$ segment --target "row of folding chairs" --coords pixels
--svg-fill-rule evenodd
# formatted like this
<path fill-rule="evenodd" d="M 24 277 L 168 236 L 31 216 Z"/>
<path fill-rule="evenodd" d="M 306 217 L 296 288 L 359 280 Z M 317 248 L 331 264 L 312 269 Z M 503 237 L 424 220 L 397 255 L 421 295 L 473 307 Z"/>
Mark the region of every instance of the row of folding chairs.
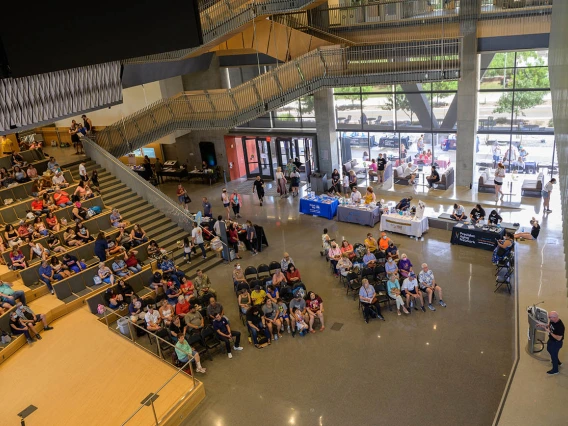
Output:
<path fill-rule="evenodd" d="M 244 273 L 244 277 L 247 281 L 258 280 L 262 280 L 267 277 L 271 277 L 275 274 L 278 269 L 281 269 L 281 264 L 276 261 L 272 261 L 269 265 L 261 264 L 257 267 L 251 266 L 246 266 Z"/>

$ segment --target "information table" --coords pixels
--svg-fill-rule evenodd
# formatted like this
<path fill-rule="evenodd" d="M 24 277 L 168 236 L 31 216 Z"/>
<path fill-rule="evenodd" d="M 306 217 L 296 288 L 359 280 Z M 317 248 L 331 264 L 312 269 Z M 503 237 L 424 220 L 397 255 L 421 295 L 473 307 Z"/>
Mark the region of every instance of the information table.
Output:
<path fill-rule="evenodd" d="M 338 221 L 345 222 L 354 223 L 362 225 L 366 225 L 372 227 L 381 220 L 382 213 L 382 209 L 375 205 L 366 205 L 339 205 L 337 212 L 337 217 Z"/>
<path fill-rule="evenodd" d="M 315 196 L 311 197 L 304 197 L 300 199 L 300 204 L 299 209 L 300 213 L 316 216 L 324 217 L 328 219 L 333 219 L 337 212 L 339 202 L 336 198 L 324 196 Z"/>
<path fill-rule="evenodd" d="M 467 225 L 462 223 L 458 223 L 452 228 L 451 244 L 455 244 L 467 246 L 486 250 L 493 251 L 497 244 L 497 240 L 502 239 L 506 228 L 499 228 L 490 226 L 485 229 L 476 227 L 473 225 Z"/>
<path fill-rule="evenodd" d="M 389 214 L 382 214 L 380 222 L 380 231 L 388 231 L 416 237 L 421 237 L 423 233 L 429 229 L 428 218 L 424 217 L 420 219 L 415 219 L 411 216 L 402 216 L 398 214 Z"/>
<path fill-rule="evenodd" d="M 168 168 L 163 168 L 162 171 L 158 173 L 158 177 L 160 178 L 165 177 L 171 177 L 176 178 L 181 182 L 182 178 L 188 176 L 188 172 L 187 169 L 183 168 L 178 169 Z"/>
<path fill-rule="evenodd" d="M 213 182 L 217 181 L 216 180 L 216 174 L 212 172 L 194 171 L 188 172 L 188 179 L 195 178 L 201 179 L 202 183 L 206 183 L 208 181 L 210 186 Z"/>

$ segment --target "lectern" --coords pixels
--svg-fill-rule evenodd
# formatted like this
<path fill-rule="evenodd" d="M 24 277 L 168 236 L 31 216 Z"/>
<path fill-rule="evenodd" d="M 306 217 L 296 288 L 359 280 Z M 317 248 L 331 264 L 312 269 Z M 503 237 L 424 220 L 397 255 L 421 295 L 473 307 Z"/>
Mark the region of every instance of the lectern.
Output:
<path fill-rule="evenodd" d="M 534 305 L 527 308 L 529 328 L 528 330 L 529 350 L 530 354 L 541 352 L 544 348 L 544 341 L 537 338 L 537 332 L 543 332 L 542 328 L 537 328 L 537 325 L 548 325 L 548 315 L 547 311 Z M 535 343 L 540 344 L 540 348 L 535 350 Z"/>

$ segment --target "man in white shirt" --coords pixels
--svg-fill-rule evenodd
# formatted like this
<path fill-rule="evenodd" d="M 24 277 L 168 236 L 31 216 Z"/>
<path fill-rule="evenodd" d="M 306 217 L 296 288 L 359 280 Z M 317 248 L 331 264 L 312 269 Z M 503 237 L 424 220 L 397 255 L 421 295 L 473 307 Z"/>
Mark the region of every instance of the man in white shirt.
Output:
<path fill-rule="evenodd" d="M 432 304 L 432 299 L 435 290 L 437 292 L 439 300 L 439 304 L 443 307 L 447 307 L 443 300 L 442 291 L 441 287 L 437 285 L 434 276 L 433 272 L 429 269 L 427 264 L 423 262 L 422 266 L 422 270 L 419 274 L 420 286 L 421 290 L 427 293 L 428 297 L 428 308 L 433 311 L 436 310 Z"/>
<path fill-rule="evenodd" d="M 467 215 L 465 214 L 465 210 L 463 206 L 456 203 L 455 202 L 453 213 L 450 215 L 453 220 L 459 221 L 463 220 L 467 218 Z"/>
<path fill-rule="evenodd" d="M 203 259 L 207 258 L 205 249 L 204 244 L 203 236 L 201 228 L 195 222 L 192 232 L 192 238 L 194 245 L 198 245 L 201 250 Z"/>
<path fill-rule="evenodd" d="M 406 299 L 406 303 L 410 309 L 414 306 L 414 302 L 417 298 L 420 302 L 422 311 L 425 312 L 424 301 L 421 293 L 418 287 L 418 282 L 416 279 L 416 274 L 412 271 L 406 279 L 405 279 L 401 288 L 401 293 Z M 411 302 L 411 298 L 414 300 Z"/>
<path fill-rule="evenodd" d="M 221 232 L 220 229 L 220 223 L 223 219 L 221 215 L 220 214 L 217 218 L 217 220 L 215 223 L 213 227 L 213 229 L 216 235 L 220 237 Z"/>
<path fill-rule="evenodd" d="M 355 186 L 352 188 L 351 199 L 354 204 L 359 204 L 361 199 L 361 194 L 358 190 L 356 186 Z"/>
<path fill-rule="evenodd" d="M 413 185 L 415 184 L 416 171 L 417 167 L 414 167 L 412 163 L 409 162 L 404 170 L 403 175 L 408 178 L 409 178 L 409 183 Z"/>
<path fill-rule="evenodd" d="M 153 309 L 152 305 L 150 305 L 149 304 L 147 313 L 145 315 L 145 320 L 147 325 L 147 329 L 150 331 L 155 332 L 161 330 L 160 323 L 161 319 L 160 314 L 158 311 Z"/>
<path fill-rule="evenodd" d="M 79 173 L 81 180 L 86 182 L 87 181 L 89 180 L 86 168 L 84 163 L 81 163 L 79 166 Z"/>
<path fill-rule="evenodd" d="M 544 212 L 547 213 L 551 213 L 552 211 L 549 206 L 550 198 L 551 191 L 553 190 L 553 185 L 556 184 L 556 180 L 557 179 L 553 178 L 547 183 L 546 183 L 544 187 L 542 192 L 543 198 L 543 202 Z"/>
<path fill-rule="evenodd" d="M 65 178 L 61 172 L 62 171 L 56 171 L 55 176 L 53 176 L 52 181 L 54 186 L 59 186 L 57 187 L 63 188 L 67 187 L 69 185 L 66 181 Z"/>
<path fill-rule="evenodd" d="M 343 178 L 343 186 L 344 196 L 348 196 L 347 195 L 349 192 L 349 178 L 348 174 L 345 174 Z"/>

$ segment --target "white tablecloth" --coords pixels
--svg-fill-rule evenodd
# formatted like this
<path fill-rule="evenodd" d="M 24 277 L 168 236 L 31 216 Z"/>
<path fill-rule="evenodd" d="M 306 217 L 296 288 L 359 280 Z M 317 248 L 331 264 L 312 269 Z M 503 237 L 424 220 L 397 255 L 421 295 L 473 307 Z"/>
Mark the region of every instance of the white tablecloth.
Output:
<path fill-rule="evenodd" d="M 423 233 L 427 231 L 429 227 L 428 224 L 428 218 L 424 216 L 421 220 L 411 219 L 408 217 L 401 216 L 397 214 L 383 214 L 381 218 L 380 227 L 380 231 L 388 231 L 416 237 L 421 237 Z"/>

